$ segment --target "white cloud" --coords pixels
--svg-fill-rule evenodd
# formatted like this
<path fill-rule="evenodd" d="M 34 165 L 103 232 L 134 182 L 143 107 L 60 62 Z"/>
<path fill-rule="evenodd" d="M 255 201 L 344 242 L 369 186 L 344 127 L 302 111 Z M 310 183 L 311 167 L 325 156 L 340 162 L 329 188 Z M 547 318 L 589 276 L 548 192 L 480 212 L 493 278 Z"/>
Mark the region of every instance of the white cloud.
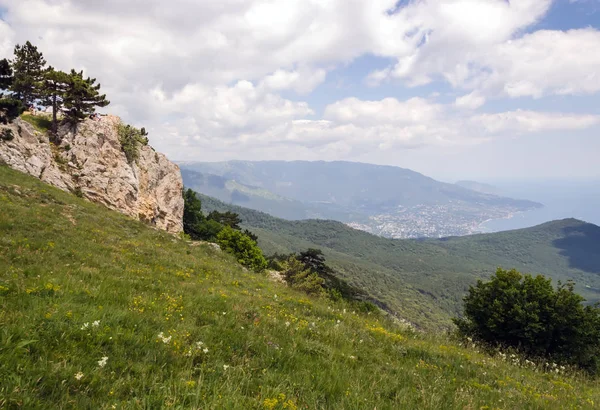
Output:
<path fill-rule="evenodd" d="M 269 75 L 264 78 L 261 84 L 268 89 L 274 91 L 288 90 L 291 89 L 300 94 L 307 94 L 314 90 L 315 87 L 325 81 L 326 75 L 326 69 L 319 69 L 313 70 L 303 67 L 297 70 L 289 71 L 280 69 Z"/>
<path fill-rule="evenodd" d="M 395 65 L 372 72 L 368 78 L 370 84 L 375 85 L 390 80 L 400 80 L 409 86 L 417 86 L 430 83 L 436 79 L 442 79 L 457 88 L 477 91 L 478 97 L 473 96 L 456 101 L 457 105 L 474 108 L 483 104 L 481 97 L 519 97 L 528 96 L 538 98 L 546 95 L 589 94 L 600 91 L 600 52 L 600 31 L 590 28 L 565 31 L 540 30 L 524 35 L 523 30 L 544 16 L 552 2 L 548 0 L 519 0 L 510 2 L 498 0 L 448 0 L 436 2 L 431 1 L 415 2 L 400 11 L 400 15 L 421 23 L 415 31 L 421 42 L 407 53 L 397 54 Z"/>
<path fill-rule="evenodd" d="M 478 108 L 485 104 L 486 99 L 482 96 L 476 91 L 472 92 L 472 93 L 456 98 L 455 105 L 460 108 L 464 108 L 473 110 Z"/>
<path fill-rule="evenodd" d="M 6 23 L 0 19 L 0 58 L 11 57 L 14 47 L 14 32 L 10 26 Z"/>
<path fill-rule="evenodd" d="M 598 125 L 597 116 L 521 111 L 514 107 L 501 114 L 474 114 L 491 98 L 594 93 L 600 91 L 600 33 L 593 29 L 524 32 L 546 15 L 552 0 L 414 0 L 396 9 L 396 0 L 146 0 L 0 0 L 0 6 L 8 10 L 0 22 L 0 58 L 10 53 L 15 42 L 31 40 L 42 49 L 48 61 L 60 69 L 80 68 L 99 80 L 112 103 L 108 109 L 151 131 L 151 142 L 176 159 L 277 158 L 336 159 L 397 148 L 412 148 L 426 145 L 449 146 L 472 144 L 509 135 L 582 129 Z M 315 107 L 326 105 L 319 119 L 309 104 L 311 92 L 331 78 L 327 74 L 365 54 L 388 58 L 396 63 L 372 72 L 367 79 L 373 86 L 393 79 L 413 86 L 427 84 L 441 79 L 462 93 L 450 106 L 433 102 L 440 94 L 431 93 L 431 99 L 417 98 L 367 100 L 335 90 L 341 101 L 315 101 Z M 350 78 L 358 84 L 363 78 Z"/>

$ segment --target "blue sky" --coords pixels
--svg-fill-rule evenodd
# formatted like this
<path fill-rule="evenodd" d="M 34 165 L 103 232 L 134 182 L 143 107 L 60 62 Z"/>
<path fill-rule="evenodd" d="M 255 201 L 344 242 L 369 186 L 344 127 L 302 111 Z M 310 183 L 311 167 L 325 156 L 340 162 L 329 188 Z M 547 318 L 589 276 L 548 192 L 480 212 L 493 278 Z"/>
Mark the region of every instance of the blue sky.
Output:
<path fill-rule="evenodd" d="M 149 130 L 151 144 L 174 160 L 284 159 L 360 161 L 408 167 L 443 180 L 467 179 L 600 178 L 596 154 L 600 149 L 600 0 L 405 0 L 396 5 L 394 0 L 273 0 L 171 1 L 147 0 L 141 9 L 137 1 L 0 0 L 0 57 L 10 57 L 13 45 L 30 39 L 40 47 L 49 62 L 60 69 L 81 68 L 101 82 L 112 103 L 106 110 Z"/>

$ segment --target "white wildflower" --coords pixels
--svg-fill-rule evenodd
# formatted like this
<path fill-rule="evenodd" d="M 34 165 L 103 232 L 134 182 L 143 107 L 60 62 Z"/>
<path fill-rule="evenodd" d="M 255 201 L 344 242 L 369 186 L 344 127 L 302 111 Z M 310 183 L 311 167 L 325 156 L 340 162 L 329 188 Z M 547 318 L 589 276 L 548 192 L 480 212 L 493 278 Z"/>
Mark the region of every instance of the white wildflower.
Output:
<path fill-rule="evenodd" d="M 107 363 L 108 357 L 105 356 L 103 357 L 97 362 L 99 366 L 99 367 L 103 368 Z"/>
<path fill-rule="evenodd" d="M 225 370 L 226 370 L 231 366 L 224 364 L 223 366 L 224 371 Z"/>
<path fill-rule="evenodd" d="M 285 322 L 286 327 L 288 327 L 292 324 L 288 321 Z"/>
<path fill-rule="evenodd" d="M 351 355 L 348 357 L 353 360 L 357 359 L 356 358 L 355 356 Z"/>
<path fill-rule="evenodd" d="M 203 351 L 203 353 L 206 353 L 204 354 L 208 353 L 209 349 L 208 351 L 208 348 L 204 348 Z"/>
<path fill-rule="evenodd" d="M 157 337 L 165 344 L 171 343 L 170 342 L 173 336 L 165 337 L 163 332 L 160 332 L 158 336 Z"/>
<path fill-rule="evenodd" d="M 198 341 L 197 343 L 196 341 L 196 345 L 197 349 L 201 349 L 204 344 L 202 341 Z"/>
<path fill-rule="evenodd" d="M 89 323 L 87 322 L 83 324 L 81 328 L 81 330 L 84 330 L 88 328 L 89 327 Z"/>
<path fill-rule="evenodd" d="M 76 378 L 74 379 L 81 380 L 84 376 L 85 375 L 81 372 L 77 372 L 79 373 L 76 373 L 74 377 Z"/>
<path fill-rule="evenodd" d="M 101 321 L 97 320 L 92 323 L 92 327 L 98 327 L 100 324 L 100 322 Z"/>

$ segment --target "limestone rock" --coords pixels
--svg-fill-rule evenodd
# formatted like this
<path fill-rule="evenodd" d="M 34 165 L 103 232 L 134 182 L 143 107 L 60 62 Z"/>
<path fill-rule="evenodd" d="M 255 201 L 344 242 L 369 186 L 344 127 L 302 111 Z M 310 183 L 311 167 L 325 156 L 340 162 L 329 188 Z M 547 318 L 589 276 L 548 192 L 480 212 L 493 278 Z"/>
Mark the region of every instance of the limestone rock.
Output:
<path fill-rule="evenodd" d="M 64 126 L 58 131 L 62 141 L 59 147 L 49 142 L 48 137 L 35 130 L 30 124 L 20 119 L 7 126 L 0 126 L 0 130 L 7 127 L 11 128 L 15 137 L 12 141 L 0 141 L 0 160 L 15 169 L 37 177 L 43 181 L 66 191 L 70 191 L 164 230 L 174 233 L 182 232 L 183 202 L 182 194 L 183 184 L 179 167 L 170 161 L 162 154 L 156 152 L 149 146 L 141 147 L 138 162 L 130 164 L 121 148 L 118 135 L 118 126 L 122 120 L 115 116 L 103 116 L 100 121 L 86 120 L 75 128 Z"/>

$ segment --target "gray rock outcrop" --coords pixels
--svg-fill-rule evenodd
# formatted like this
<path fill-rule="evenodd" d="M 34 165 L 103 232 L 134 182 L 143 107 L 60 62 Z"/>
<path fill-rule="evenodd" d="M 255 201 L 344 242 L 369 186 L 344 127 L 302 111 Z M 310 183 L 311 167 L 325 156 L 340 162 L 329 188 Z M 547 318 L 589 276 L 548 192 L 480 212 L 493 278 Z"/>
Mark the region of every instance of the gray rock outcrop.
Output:
<path fill-rule="evenodd" d="M 103 116 L 100 121 L 86 120 L 77 126 L 76 131 L 71 127 L 61 127 L 59 134 L 61 141 L 59 145 L 52 144 L 46 135 L 35 130 L 33 126 L 20 118 L 8 126 L 0 126 L 0 131 L 4 128 L 9 128 L 13 131 L 14 139 L 7 141 L 0 141 L 0 160 L 15 169 L 37 177 L 43 181 L 64 190 L 69 191 L 138 219 L 158 228 L 174 233 L 181 232 L 184 205 L 182 195 L 183 185 L 179 167 L 170 161 L 162 154 L 156 152 L 149 146 L 141 146 L 139 158 L 136 162 L 130 164 L 121 148 L 118 131 L 121 120 L 115 116 Z"/>

